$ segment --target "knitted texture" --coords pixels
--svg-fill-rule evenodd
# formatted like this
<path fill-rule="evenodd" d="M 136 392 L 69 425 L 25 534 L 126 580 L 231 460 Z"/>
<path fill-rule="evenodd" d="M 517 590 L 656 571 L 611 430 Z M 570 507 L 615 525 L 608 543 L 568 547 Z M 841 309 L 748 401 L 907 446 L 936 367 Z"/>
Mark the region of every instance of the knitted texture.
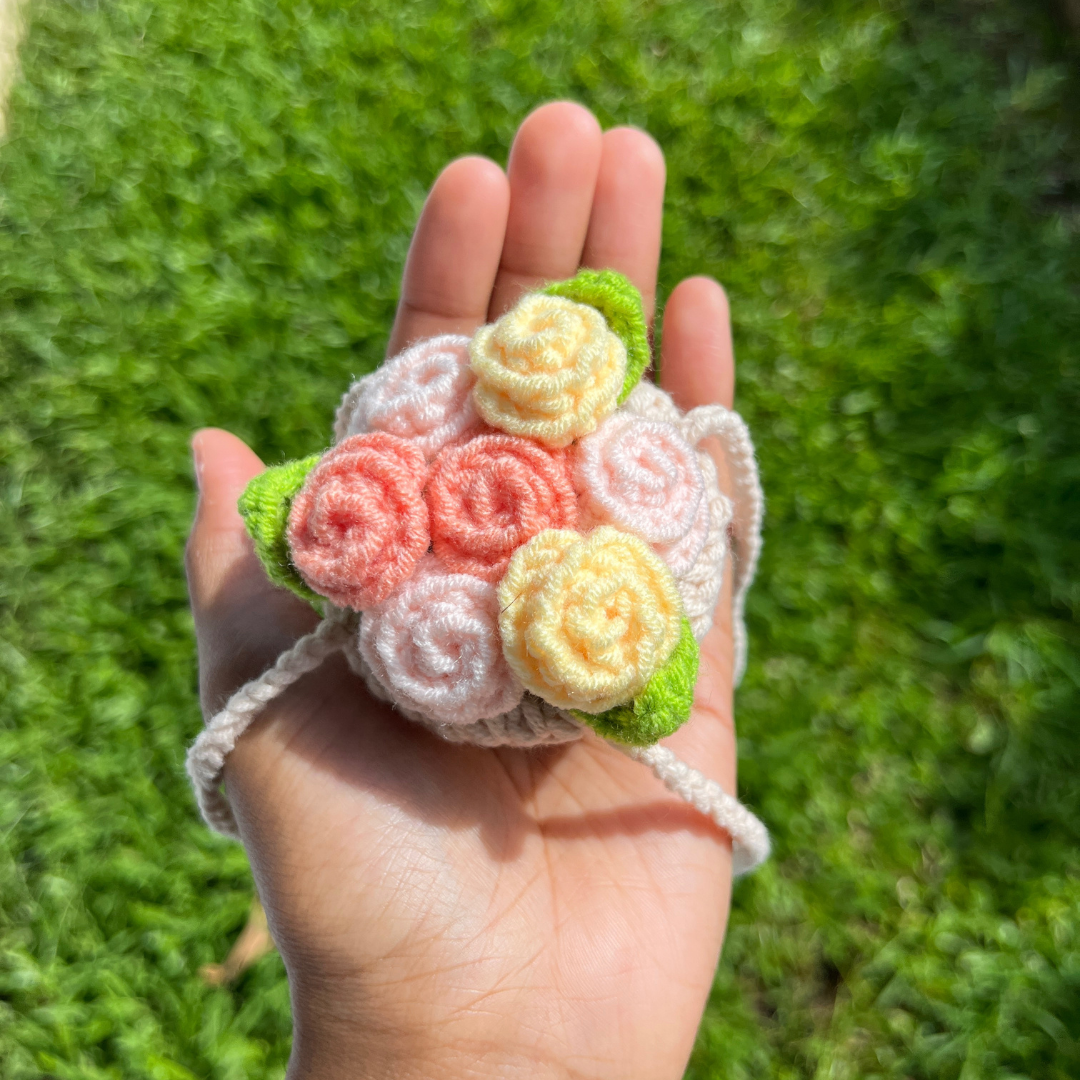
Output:
<path fill-rule="evenodd" d="M 684 611 L 699 642 L 711 628 L 723 583 L 725 562 L 728 550 L 728 531 L 732 514 L 732 503 L 719 489 L 716 466 L 708 453 L 702 451 L 697 454 L 704 481 L 708 518 L 708 529 L 704 545 L 693 563 L 687 567 L 669 553 L 660 552 L 673 572 L 683 601 Z"/>
<path fill-rule="evenodd" d="M 574 709 L 573 715 L 587 724 L 605 738 L 630 745 L 648 746 L 671 734 L 690 718 L 700 657 L 699 649 L 688 620 L 683 618 L 679 641 L 666 663 L 651 677 L 644 690 L 628 705 L 621 705 L 594 716 Z"/>
<path fill-rule="evenodd" d="M 710 528 L 710 510 L 703 477 L 702 478 L 702 495 L 689 528 L 679 539 L 667 544 L 654 544 L 654 548 L 678 580 L 695 566 L 699 560 L 707 542 Z M 695 465 L 699 475 L 704 471 L 695 459 Z"/>
<path fill-rule="evenodd" d="M 475 378 L 469 365 L 469 338 L 459 335 L 442 335 L 416 344 L 388 361 L 374 373 L 356 381 L 344 397 L 335 422 L 336 442 L 355 434 L 382 431 L 410 441 L 430 460 L 448 443 L 461 438 L 480 425 L 471 397 Z"/>
<path fill-rule="evenodd" d="M 716 466 L 710 453 L 699 449 L 695 453 L 704 482 L 709 516 L 705 542 L 693 563 L 687 566 L 679 544 L 657 549 L 673 571 L 695 636 L 700 641 L 712 626 L 716 605 L 722 588 L 724 567 L 728 549 L 728 529 L 737 529 L 732 523 L 732 503 L 720 490 Z M 715 423 L 701 427 L 702 413 L 696 409 L 684 415 L 665 392 L 651 382 L 641 382 L 626 401 L 624 410 L 648 420 L 672 424 L 694 446 L 710 434 L 718 437 L 729 463 L 733 454 L 745 463 L 745 447 L 735 425 L 728 426 L 718 417 L 731 414 L 721 406 L 707 406 Z M 741 528 L 760 528 L 761 495 L 751 451 L 749 481 L 742 486 L 741 496 L 756 507 L 748 516 Z M 734 632 L 737 647 L 745 651 L 745 634 L 740 606 L 735 613 Z M 730 446 L 731 437 L 738 438 L 738 447 Z"/>
<path fill-rule="evenodd" d="M 355 639 L 348 621 L 350 613 L 330 608 L 330 614 L 315 631 L 299 639 L 295 645 L 280 656 L 272 668 L 239 689 L 220 712 L 214 715 L 189 750 L 186 765 L 205 823 L 223 835 L 239 838 L 237 823 L 221 786 L 225 759 L 264 706 L 335 651 L 343 650 L 353 670 L 366 678 L 362 659 L 350 645 Z M 714 782 L 678 759 L 669 749 L 660 746 L 636 747 L 613 742 L 614 746 L 651 769 L 669 789 L 709 817 L 732 838 L 732 870 L 737 875 L 748 873 L 769 857 L 770 845 L 766 827 L 747 809 Z M 415 718 L 449 739 L 484 746 L 553 744 L 580 737 L 582 729 L 564 714 L 527 695 L 518 708 L 493 724 L 435 726 L 430 719 L 415 713 Z M 375 697 L 385 697 L 377 686 L 371 686 Z"/>
<path fill-rule="evenodd" d="M 494 586 L 473 576 L 448 572 L 434 557 L 428 556 L 414 575 L 384 603 L 363 614 L 358 639 L 359 653 L 393 701 L 419 711 L 442 724 L 467 724 L 507 712 L 519 703 L 524 689 L 505 661 L 498 630 L 498 603 Z"/>
<path fill-rule="evenodd" d="M 318 667 L 326 657 L 342 648 L 349 636 L 348 627 L 332 616 L 323 620 L 315 631 L 299 639 L 294 645 L 279 656 L 273 667 L 239 689 L 229 700 L 225 707 L 210 720 L 188 752 L 186 764 L 203 818 L 215 831 L 238 838 L 238 831 L 232 810 L 221 789 L 224 762 L 240 737 L 263 708 L 306 673 Z"/>
<path fill-rule="evenodd" d="M 354 634 L 347 639 L 342 650 L 352 671 L 362 679 L 373 698 L 389 703 L 404 717 L 423 726 L 446 741 L 459 744 L 489 747 L 507 746 L 522 747 L 548 746 L 580 740 L 586 728 L 569 713 L 555 707 L 526 691 L 516 706 L 504 713 L 469 723 L 446 724 L 395 699 L 393 694 L 379 682 L 359 651 L 359 634 Z M 349 613 L 358 621 L 367 617 Z"/>
<path fill-rule="evenodd" d="M 730 527 L 734 549 L 733 614 L 734 674 L 736 686 L 745 671 L 747 653 L 747 639 L 744 616 L 746 597 L 755 573 L 761 549 L 761 529 L 764 512 L 764 499 L 760 484 L 753 445 L 747 426 L 739 415 L 719 405 L 708 405 L 691 410 L 682 421 L 682 429 L 689 441 L 696 445 L 706 438 L 716 437 L 723 445 L 734 494 L 734 511 Z"/>
<path fill-rule="evenodd" d="M 449 335 L 417 343 L 350 387 L 335 417 L 336 446 L 325 454 L 269 470 L 251 482 L 239 506 L 270 579 L 322 604 L 326 619 L 265 674 L 236 693 L 193 745 L 188 764 L 205 818 L 217 829 L 236 832 L 220 783 L 224 758 L 264 703 L 338 649 L 372 694 L 448 741 L 480 746 L 550 746 L 580 738 L 588 727 L 650 767 L 663 782 L 730 832 L 737 869 L 747 870 L 769 852 L 762 824 L 714 784 L 654 744 L 684 723 L 692 709 L 701 640 L 711 627 L 729 550 L 732 557 L 736 676 L 746 661 L 742 611 L 759 552 L 762 499 L 749 435 L 739 416 L 718 405 L 681 412 L 661 389 L 639 380 L 650 354 L 641 299 L 626 279 L 609 271 L 582 273 L 524 298 L 504 317 L 469 338 Z M 721 492 L 719 475 L 732 485 L 733 499 Z"/>
<path fill-rule="evenodd" d="M 270 580 L 276 585 L 290 589 L 307 600 L 317 600 L 318 596 L 304 582 L 291 561 L 285 531 L 291 504 L 312 468 L 318 463 L 321 455 L 314 456 L 268 468 L 249 482 L 238 503 L 238 509 L 253 541 L 256 553 Z"/>
<path fill-rule="evenodd" d="M 625 401 L 625 410 L 645 419 L 672 424 L 678 428 L 684 416 L 683 412 L 675 404 L 670 395 L 652 381 L 645 380 L 638 383 Z"/>
<path fill-rule="evenodd" d="M 684 763 L 670 750 L 662 746 L 655 745 L 646 747 L 619 747 L 630 757 L 646 765 L 668 789 L 711 819 L 732 838 L 732 872 L 737 876 L 748 873 L 768 859 L 771 847 L 768 832 L 763 823 L 735 798 L 723 791 L 720 785 Z"/>
<path fill-rule="evenodd" d="M 494 324 L 480 328 L 470 343 L 471 365 L 477 380 L 473 393 L 476 409 L 488 425 L 508 433 L 533 438 L 549 446 L 563 447 L 592 430 L 615 409 L 626 375 L 626 349 L 619 337 L 610 331 L 602 315 L 594 308 L 558 297 L 537 293 L 528 295 Z"/>
<path fill-rule="evenodd" d="M 642 419 L 622 411 L 606 419 L 596 431 L 577 442 L 573 449 L 574 478 L 580 494 L 583 523 L 609 523 L 656 545 L 663 545 L 677 552 L 681 561 L 690 566 L 704 544 L 708 526 L 707 511 L 703 517 L 704 483 L 692 448 L 672 424 Z"/>
<path fill-rule="evenodd" d="M 340 606 L 361 609 L 381 602 L 413 572 L 430 543 L 427 506 L 421 495 L 428 471 L 421 451 L 410 442 L 382 432 L 350 437 L 328 452 L 310 473 L 290 509 L 287 534 L 292 561 L 308 586 Z"/>
<path fill-rule="evenodd" d="M 618 402 L 623 403 L 638 383 L 649 364 L 651 358 L 647 323 L 640 294 L 630 281 L 623 275 L 611 270 L 582 270 L 574 278 L 547 286 L 543 291 L 548 295 L 559 296 L 597 309 L 603 316 L 610 330 L 618 336 L 625 347 L 627 360 L 624 381 L 618 396 Z"/>
<path fill-rule="evenodd" d="M 577 501 L 571 480 L 565 451 L 546 448 L 532 441 L 510 435 L 488 434 L 445 448 L 433 463 L 427 489 L 434 552 L 451 571 L 473 575 L 494 584 L 502 577 L 515 550 L 545 529 L 575 528 L 577 521 Z"/>
<path fill-rule="evenodd" d="M 559 707 L 597 714 L 633 699 L 668 658 L 679 641 L 682 610 L 676 584 L 666 567 L 641 539 L 603 525 L 586 536 L 555 530 L 544 532 L 516 552 L 499 587 L 500 621 L 504 650 L 511 667 L 528 689 Z"/>

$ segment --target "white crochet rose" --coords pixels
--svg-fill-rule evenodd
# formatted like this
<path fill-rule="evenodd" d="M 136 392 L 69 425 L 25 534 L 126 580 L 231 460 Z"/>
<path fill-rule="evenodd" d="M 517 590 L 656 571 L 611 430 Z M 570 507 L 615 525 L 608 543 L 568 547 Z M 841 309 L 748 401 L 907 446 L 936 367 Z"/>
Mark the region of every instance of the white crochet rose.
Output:
<path fill-rule="evenodd" d="M 469 338 L 458 335 L 443 335 L 418 343 L 387 361 L 373 373 L 358 380 L 344 396 L 335 421 L 335 437 L 338 442 L 351 435 L 380 431 L 411 440 L 429 461 L 446 445 L 478 427 L 480 422 L 471 397 L 476 378 L 469 365 Z"/>
<path fill-rule="evenodd" d="M 469 575 L 449 573 L 430 555 L 415 575 L 381 605 L 362 614 L 358 638 L 359 653 L 392 701 L 418 711 L 440 723 L 460 725 L 494 717 L 513 709 L 520 702 L 524 689 L 504 659 L 498 624 L 498 605 L 495 586 Z"/>
<path fill-rule="evenodd" d="M 705 482 L 705 498 L 707 530 L 705 542 L 691 564 L 672 568 L 684 605 L 684 611 L 691 624 L 695 638 L 700 642 L 712 625 L 723 582 L 724 571 L 728 550 L 728 530 L 731 520 L 732 508 L 730 500 L 719 489 L 715 464 L 707 453 L 698 451 L 698 459 Z"/>
<path fill-rule="evenodd" d="M 716 466 L 710 454 L 697 447 L 701 439 L 714 431 L 710 425 L 701 425 L 702 417 L 710 416 L 720 425 L 726 410 L 716 406 L 693 410 L 684 416 L 668 394 L 654 384 L 642 381 L 625 402 L 624 411 L 644 419 L 672 424 L 693 447 L 704 483 L 703 503 L 690 535 L 672 545 L 655 548 L 674 574 L 695 638 L 700 642 L 712 626 L 729 552 L 728 533 L 732 523 L 732 502 L 720 489 Z M 745 652 L 745 636 L 740 615 L 735 618 L 734 631 L 738 648 Z M 699 528 L 706 525 L 704 544 L 698 544 Z M 751 498 L 756 504 L 760 498 L 759 493 Z M 739 594 L 739 581 L 735 591 Z"/>
<path fill-rule="evenodd" d="M 675 572 L 692 565 L 703 548 L 708 531 L 708 512 L 704 497 L 704 483 L 694 450 L 673 425 L 620 411 L 605 420 L 595 432 L 581 439 L 573 449 L 574 477 L 579 493 L 579 511 L 582 523 L 609 524 L 645 539 L 654 546 Z"/>
<path fill-rule="evenodd" d="M 679 539 L 669 544 L 657 544 L 653 547 L 675 576 L 677 580 L 691 569 L 700 559 L 706 546 L 710 528 L 710 512 L 707 490 L 700 500 L 690 529 Z"/>

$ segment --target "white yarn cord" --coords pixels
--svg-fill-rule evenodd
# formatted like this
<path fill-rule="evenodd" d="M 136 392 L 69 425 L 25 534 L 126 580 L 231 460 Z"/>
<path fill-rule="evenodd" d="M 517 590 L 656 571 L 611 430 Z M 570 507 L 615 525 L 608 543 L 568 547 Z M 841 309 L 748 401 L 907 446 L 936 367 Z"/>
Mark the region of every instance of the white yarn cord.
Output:
<path fill-rule="evenodd" d="M 760 483 L 753 444 L 747 427 L 740 415 L 720 405 L 708 405 L 695 408 L 688 413 L 683 422 L 683 433 L 694 446 L 710 436 L 718 438 L 723 445 L 733 488 L 734 516 L 731 527 L 734 551 L 733 608 L 734 677 L 736 686 L 740 682 L 746 666 L 748 645 L 744 619 L 746 597 L 754 577 L 761 548 L 761 531 L 764 509 L 764 497 Z"/>
<path fill-rule="evenodd" d="M 225 760 L 262 708 L 335 651 L 348 648 L 354 629 L 345 621 L 332 615 L 280 656 L 272 668 L 237 691 L 222 710 L 214 716 L 189 750 L 186 764 L 202 816 L 211 829 L 239 840 L 237 823 L 223 790 L 222 779 Z M 734 874 L 747 874 L 767 858 L 770 850 L 767 829 L 751 812 L 717 784 L 680 760 L 671 750 L 658 745 L 642 748 L 610 743 L 623 753 L 649 767 L 665 786 L 711 819 L 732 837 Z"/>
<path fill-rule="evenodd" d="M 612 743 L 618 749 L 635 760 L 649 767 L 668 789 L 714 821 L 732 840 L 733 874 L 738 875 L 749 873 L 768 858 L 770 851 L 770 839 L 765 825 L 749 810 L 736 799 L 724 791 L 718 783 L 708 778 L 682 761 L 670 750 L 662 746 L 630 747 Z"/>
<path fill-rule="evenodd" d="M 186 766 L 195 791 L 200 811 L 207 824 L 215 831 L 234 838 L 239 838 L 236 820 L 221 785 L 225 759 L 264 706 L 282 693 L 302 676 L 318 667 L 327 656 L 344 647 L 349 635 L 349 628 L 337 619 L 327 618 L 312 632 L 302 637 L 289 649 L 280 655 L 272 668 L 234 693 L 222 710 L 212 717 L 189 750 Z"/>

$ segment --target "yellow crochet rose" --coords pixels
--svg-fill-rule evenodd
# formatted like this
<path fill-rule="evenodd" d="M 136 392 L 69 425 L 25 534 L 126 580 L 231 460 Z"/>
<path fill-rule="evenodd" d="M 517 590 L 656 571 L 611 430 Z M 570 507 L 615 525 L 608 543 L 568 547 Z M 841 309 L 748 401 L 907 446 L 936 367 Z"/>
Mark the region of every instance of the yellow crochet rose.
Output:
<path fill-rule="evenodd" d="M 668 659 L 679 642 L 682 614 L 677 586 L 670 571 L 645 542 L 636 537 L 604 525 L 586 536 L 563 530 L 545 530 L 516 551 L 498 590 L 503 651 L 511 668 L 530 691 L 557 707 L 597 714 L 633 699 Z"/>
<path fill-rule="evenodd" d="M 477 410 L 488 424 L 511 434 L 533 438 L 550 446 L 561 447 L 596 428 L 599 422 L 614 411 L 626 376 L 626 348 L 595 308 L 560 297 L 536 293 L 527 296 L 495 323 L 480 328 L 469 346 L 471 366 L 477 380 L 473 393 Z"/>

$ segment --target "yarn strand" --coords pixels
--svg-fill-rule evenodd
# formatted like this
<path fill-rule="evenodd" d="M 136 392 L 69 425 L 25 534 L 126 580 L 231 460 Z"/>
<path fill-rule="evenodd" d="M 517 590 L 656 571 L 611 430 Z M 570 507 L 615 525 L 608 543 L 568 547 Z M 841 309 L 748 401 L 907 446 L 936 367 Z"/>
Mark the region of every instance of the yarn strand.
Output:
<path fill-rule="evenodd" d="M 223 709 L 211 718 L 188 752 L 186 766 L 195 791 L 199 809 L 206 823 L 217 832 L 239 839 L 237 823 L 221 785 L 225 759 L 261 710 L 302 676 L 318 667 L 323 660 L 346 644 L 349 632 L 343 622 L 328 617 L 312 632 L 302 637 L 289 649 L 280 655 L 272 667 L 234 693 Z"/>
<path fill-rule="evenodd" d="M 733 873 L 737 876 L 748 874 L 768 858 L 771 848 L 768 829 L 749 809 L 723 790 L 720 785 L 686 764 L 664 746 L 634 747 L 611 742 L 616 749 L 649 768 L 666 787 L 713 821 L 731 837 Z"/>
<path fill-rule="evenodd" d="M 301 677 L 319 666 L 324 659 L 347 645 L 352 630 L 342 619 L 330 616 L 281 655 L 271 668 L 239 689 L 210 721 L 188 751 L 186 764 L 201 814 L 210 829 L 239 840 L 237 822 L 221 785 L 225 759 L 262 709 Z M 714 821 L 732 838 L 734 873 L 748 874 L 768 857 L 770 847 L 767 829 L 751 812 L 717 784 L 680 760 L 673 752 L 662 746 L 634 747 L 611 742 L 621 752 L 650 768 L 666 787 Z"/>
<path fill-rule="evenodd" d="M 738 685 L 745 671 L 748 647 L 744 616 L 746 597 L 754 577 L 761 549 L 761 530 L 764 512 L 764 497 L 759 477 L 753 444 L 746 424 L 740 415 L 720 405 L 699 406 L 687 413 L 682 428 L 685 437 L 695 446 L 707 437 L 716 437 L 722 444 L 730 471 L 735 514 L 731 525 L 734 553 L 732 616 L 734 651 L 734 682 Z"/>

